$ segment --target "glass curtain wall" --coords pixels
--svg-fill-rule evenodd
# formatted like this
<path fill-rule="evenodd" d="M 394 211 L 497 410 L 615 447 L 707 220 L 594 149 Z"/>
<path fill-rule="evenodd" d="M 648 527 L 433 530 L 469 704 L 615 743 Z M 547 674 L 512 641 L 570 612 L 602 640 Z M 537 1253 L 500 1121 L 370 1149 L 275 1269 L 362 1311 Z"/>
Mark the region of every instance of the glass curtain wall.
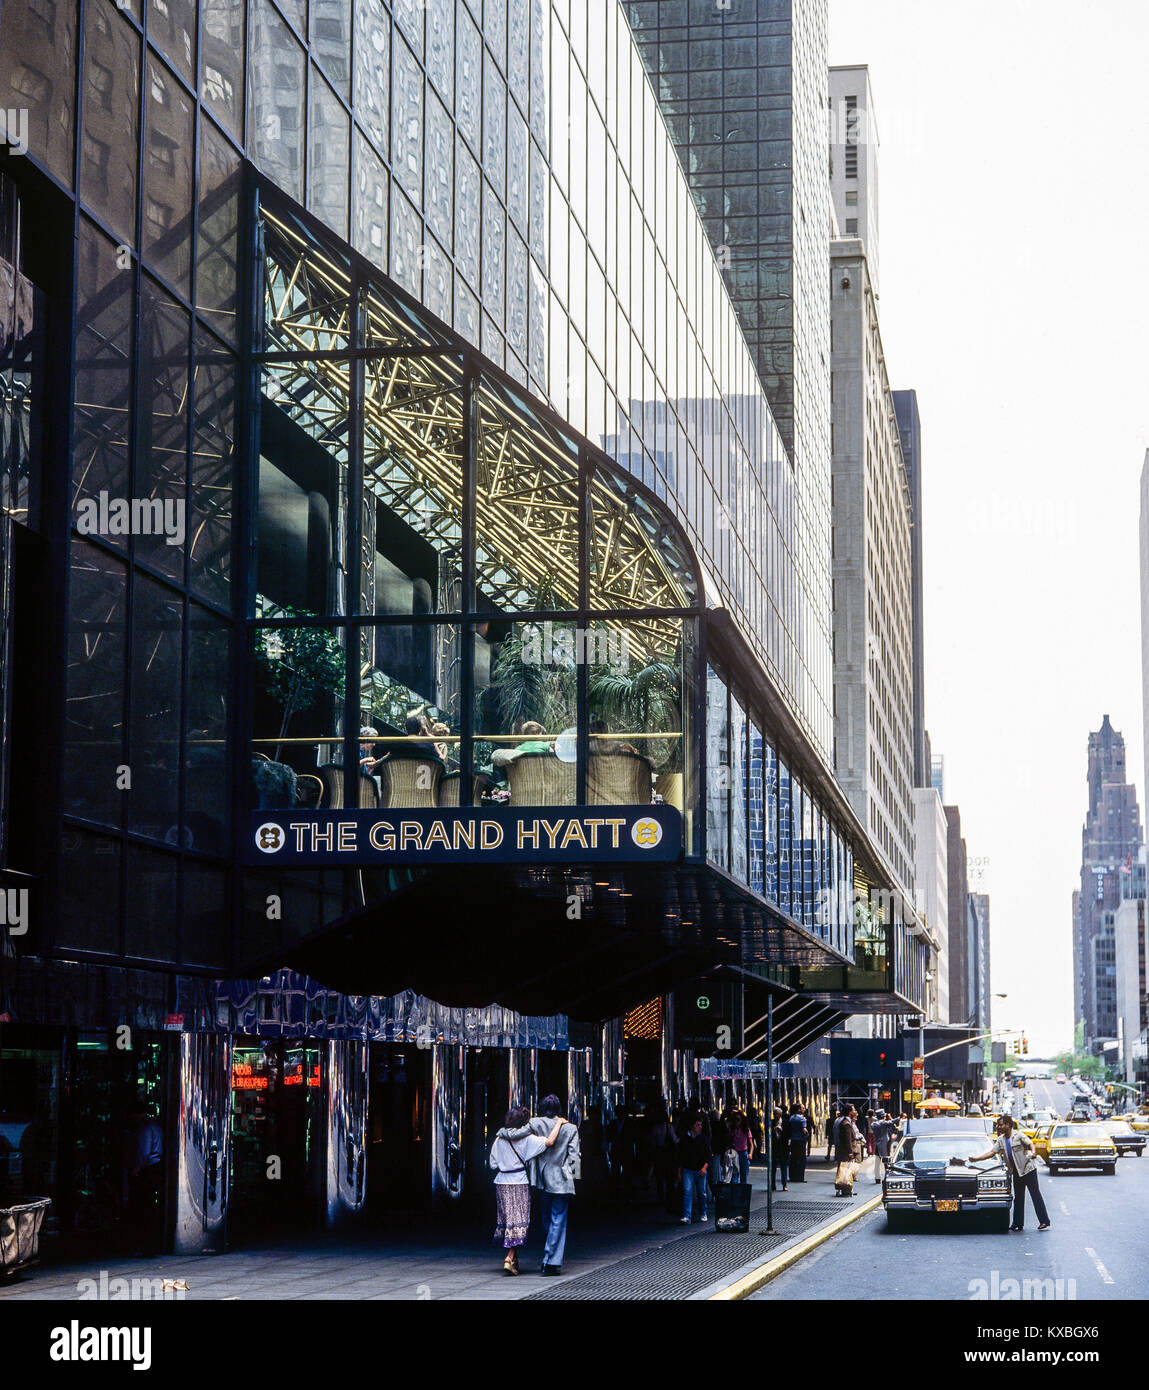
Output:
<path fill-rule="evenodd" d="M 698 783 L 692 752 L 692 714 L 699 587 L 690 551 L 671 517 L 636 483 L 354 255 L 329 240 L 271 189 L 257 191 L 264 304 L 255 361 L 260 384 L 256 557 L 250 600 L 249 687 L 258 805 L 454 806 L 481 803 L 532 805 L 669 803 L 683 812 L 689 845 Z"/>
<path fill-rule="evenodd" d="M 853 956 L 852 883 L 853 865 L 846 838 L 816 796 L 787 766 L 757 715 L 748 692 L 728 679 L 711 654 L 706 669 L 706 858 L 842 954 Z"/>

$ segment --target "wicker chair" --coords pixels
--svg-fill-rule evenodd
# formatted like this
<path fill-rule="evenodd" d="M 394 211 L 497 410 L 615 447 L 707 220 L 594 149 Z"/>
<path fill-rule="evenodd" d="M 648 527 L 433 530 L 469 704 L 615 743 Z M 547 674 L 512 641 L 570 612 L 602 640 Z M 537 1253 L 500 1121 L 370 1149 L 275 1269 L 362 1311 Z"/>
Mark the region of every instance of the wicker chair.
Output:
<path fill-rule="evenodd" d="M 438 807 L 457 807 L 460 803 L 461 774 L 456 770 L 444 774 L 439 784 L 438 795 Z M 490 784 L 490 779 L 486 774 L 478 773 L 472 777 L 472 805 L 479 805 L 483 793 Z"/>
<path fill-rule="evenodd" d="M 576 764 L 562 761 L 550 752 L 520 752 L 505 762 L 510 791 L 510 803 L 516 806 L 547 806 L 576 804 Z"/>
<path fill-rule="evenodd" d="M 649 805 L 651 798 L 652 773 L 648 759 L 636 753 L 619 750 L 608 753 L 592 753 L 587 763 L 587 804 L 630 805 Z"/>
<path fill-rule="evenodd" d="M 382 792 L 379 805 L 390 808 L 435 808 L 438 804 L 438 793 L 444 770 L 443 764 L 435 758 L 390 757 L 377 764 L 377 771 L 381 779 Z"/>
<path fill-rule="evenodd" d="M 681 813 L 683 809 L 683 793 L 684 781 L 682 772 L 666 772 L 659 775 L 656 780 L 655 788 L 665 803 L 675 808 Z"/>
<path fill-rule="evenodd" d="M 318 772 L 323 784 L 324 792 L 319 804 L 325 809 L 344 809 L 346 805 L 344 768 L 336 764 L 327 764 L 319 767 Z M 359 776 L 359 787 L 360 807 L 365 808 L 374 808 L 380 804 L 379 792 L 375 779 L 361 772 Z"/>

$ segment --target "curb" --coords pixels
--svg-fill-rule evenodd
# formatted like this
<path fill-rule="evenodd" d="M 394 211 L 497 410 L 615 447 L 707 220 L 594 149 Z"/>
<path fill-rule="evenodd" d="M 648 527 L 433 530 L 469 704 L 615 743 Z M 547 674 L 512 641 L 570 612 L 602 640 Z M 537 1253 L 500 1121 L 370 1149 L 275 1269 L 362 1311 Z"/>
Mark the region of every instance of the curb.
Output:
<path fill-rule="evenodd" d="M 740 1301 L 762 1288 L 819 1246 L 878 1207 L 882 1200 L 881 1194 L 877 1194 L 794 1244 L 773 1258 L 710 1297 L 707 1301 Z"/>

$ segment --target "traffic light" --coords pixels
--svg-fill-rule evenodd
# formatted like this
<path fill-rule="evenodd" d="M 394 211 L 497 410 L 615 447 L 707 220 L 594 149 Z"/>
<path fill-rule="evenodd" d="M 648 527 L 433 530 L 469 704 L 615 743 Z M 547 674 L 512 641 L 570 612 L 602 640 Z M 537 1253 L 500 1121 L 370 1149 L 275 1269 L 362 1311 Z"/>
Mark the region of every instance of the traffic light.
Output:
<path fill-rule="evenodd" d="M 1027 1038 L 1023 1036 L 1021 1040 L 1021 1049 L 1022 1055 L 1028 1055 L 1028 1042 Z"/>
<path fill-rule="evenodd" d="M 885 1068 L 887 1064 L 887 1053 L 883 1051 L 879 1053 L 878 1058 L 880 1067 Z"/>

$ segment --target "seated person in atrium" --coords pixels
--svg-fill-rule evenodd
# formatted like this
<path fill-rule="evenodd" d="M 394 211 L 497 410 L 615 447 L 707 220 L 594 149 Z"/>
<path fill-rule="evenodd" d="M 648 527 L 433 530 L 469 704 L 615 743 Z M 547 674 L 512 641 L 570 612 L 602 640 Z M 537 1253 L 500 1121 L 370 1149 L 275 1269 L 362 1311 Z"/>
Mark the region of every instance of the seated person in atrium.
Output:
<path fill-rule="evenodd" d="M 503 768 L 521 753 L 548 753 L 553 751 L 551 742 L 546 740 L 546 729 L 537 721 L 525 721 L 515 733 L 525 738 L 515 749 L 500 748 L 495 751 L 492 757 L 492 764 L 495 769 Z"/>

